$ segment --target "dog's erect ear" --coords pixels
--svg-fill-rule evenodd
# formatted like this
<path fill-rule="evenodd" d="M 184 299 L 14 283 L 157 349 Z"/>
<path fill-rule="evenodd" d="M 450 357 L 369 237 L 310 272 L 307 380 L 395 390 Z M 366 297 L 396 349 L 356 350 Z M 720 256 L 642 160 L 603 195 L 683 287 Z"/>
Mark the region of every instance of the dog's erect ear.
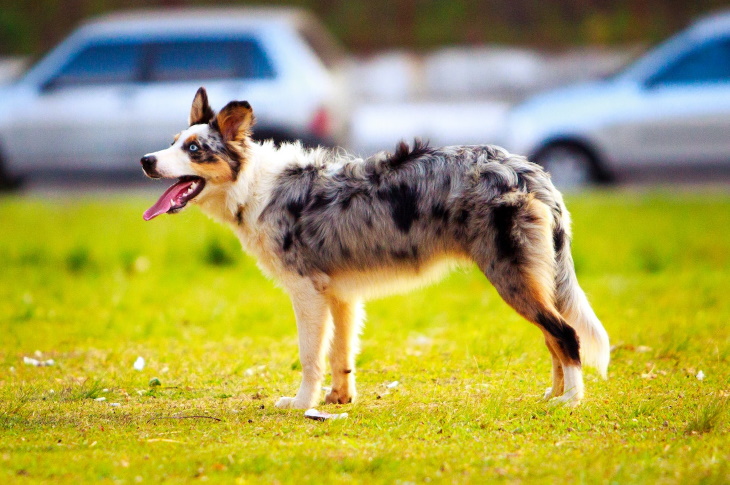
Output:
<path fill-rule="evenodd" d="M 197 92 L 193 101 L 189 118 L 189 125 L 192 126 L 198 124 L 206 124 L 212 120 L 215 116 L 214 112 L 211 108 L 208 101 L 207 93 L 204 87 L 200 87 Z"/>
<path fill-rule="evenodd" d="M 256 121 L 250 104 L 246 101 L 232 101 L 225 106 L 218 114 L 216 120 L 217 127 L 225 141 L 240 141 L 251 133 L 251 129 Z"/>

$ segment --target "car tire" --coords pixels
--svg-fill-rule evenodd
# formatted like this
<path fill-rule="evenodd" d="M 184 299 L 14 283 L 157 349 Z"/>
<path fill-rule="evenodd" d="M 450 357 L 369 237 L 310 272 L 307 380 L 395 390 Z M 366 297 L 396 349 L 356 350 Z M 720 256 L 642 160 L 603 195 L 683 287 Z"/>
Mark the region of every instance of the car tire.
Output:
<path fill-rule="evenodd" d="M 0 153 L 0 192 L 9 192 L 17 190 L 21 187 L 23 179 L 20 177 L 9 173 L 6 167 L 5 160 Z"/>
<path fill-rule="evenodd" d="M 588 150 L 579 144 L 571 143 L 556 143 L 547 146 L 541 150 L 533 157 L 532 161 L 542 166 L 550 175 L 555 186 L 562 190 L 578 189 L 592 184 L 607 182 L 609 178 L 600 165 L 596 157 Z"/>

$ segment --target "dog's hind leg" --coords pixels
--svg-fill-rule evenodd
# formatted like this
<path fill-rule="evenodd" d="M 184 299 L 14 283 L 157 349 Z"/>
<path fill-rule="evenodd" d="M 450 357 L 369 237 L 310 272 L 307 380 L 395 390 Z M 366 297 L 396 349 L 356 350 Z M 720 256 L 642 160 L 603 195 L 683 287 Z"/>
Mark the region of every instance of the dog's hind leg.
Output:
<path fill-rule="evenodd" d="M 556 397 L 558 403 L 577 405 L 583 397 L 584 389 L 579 351 L 579 342 L 576 332 L 565 320 L 549 301 L 543 300 L 542 296 L 546 293 L 543 288 L 536 288 L 530 278 L 516 278 L 512 275 L 510 284 L 505 285 L 495 279 L 490 278 L 504 300 L 516 310 L 525 318 L 541 329 L 552 358 L 552 386 L 545 394 L 545 398 Z"/>
<path fill-rule="evenodd" d="M 584 391 L 577 333 L 566 321 L 555 306 L 555 266 L 551 214 L 548 207 L 530 196 L 517 196 L 505 200 L 500 204 L 492 207 L 486 219 L 490 232 L 474 239 L 471 248 L 471 255 L 505 301 L 524 317 L 542 330 L 548 348 L 553 358 L 553 386 L 549 395 L 555 397 L 562 390 L 562 394 L 557 401 L 575 406 L 582 398 Z"/>
<path fill-rule="evenodd" d="M 276 406 L 282 408 L 307 409 L 314 406 L 319 400 L 325 368 L 325 355 L 330 339 L 332 325 L 330 311 L 327 300 L 324 294 L 316 289 L 311 280 L 303 278 L 296 281 L 285 284 L 292 301 L 296 318 L 298 334 L 300 360 L 302 368 L 302 381 L 299 389 L 295 397 L 282 397 L 277 401 Z"/>
<path fill-rule="evenodd" d="M 334 326 L 332 345 L 330 349 L 330 360 L 332 375 L 332 388 L 325 398 L 325 403 L 347 403 L 352 402 L 356 399 L 355 378 L 355 360 L 358 350 L 359 333 L 364 315 L 361 302 L 344 301 L 330 296 L 329 300 Z"/>
<path fill-rule="evenodd" d="M 564 375 L 562 365 L 557 352 L 552 347 L 549 340 L 545 340 L 547 346 L 550 351 L 552 359 L 552 386 L 545 391 L 544 398 L 545 400 L 562 395 L 564 391 Z"/>

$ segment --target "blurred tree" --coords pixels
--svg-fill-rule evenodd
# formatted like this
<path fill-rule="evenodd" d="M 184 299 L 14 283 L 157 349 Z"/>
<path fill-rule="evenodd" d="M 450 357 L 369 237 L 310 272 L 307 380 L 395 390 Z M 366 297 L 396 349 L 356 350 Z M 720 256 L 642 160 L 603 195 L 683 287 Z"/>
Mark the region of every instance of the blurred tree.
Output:
<path fill-rule="evenodd" d="M 275 6 L 289 5 L 306 8 L 316 13 L 342 42 L 353 51 L 362 53 L 389 48 L 427 49 L 446 44 L 504 43 L 545 48 L 559 48 L 570 45 L 605 45 L 635 43 L 654 43 L 674 33 L 699 15 L 730 7 L 730 0 L 560 0 L 512 0 L 508 2 L 492 0 L 270 0 L 265 4 Z M 55 44 L 86 17 L 114 10 L 136 8 L 262 4 L 262 0 L 90 0 L 0 0 L 0 55 L 37 54 Z"/>

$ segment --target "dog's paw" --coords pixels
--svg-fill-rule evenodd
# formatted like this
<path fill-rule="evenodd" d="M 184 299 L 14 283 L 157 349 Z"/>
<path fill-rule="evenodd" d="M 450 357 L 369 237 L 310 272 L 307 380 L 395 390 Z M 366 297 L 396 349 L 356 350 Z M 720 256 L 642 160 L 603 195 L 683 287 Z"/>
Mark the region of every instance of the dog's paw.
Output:
<path fill-rule="evenodd" d="M 552 406 L 558 406 L 575 407 L 579 405 L 583 397 L 582 393 L 568 391 L 561 396 L 553 398 L 548 402 Z"/>
<path fill-rule="evenodd" d="M 276 402 L 275 406 L 278 408 L 282 409 L 286 409 L 293 408 L 293 404 L 295 400 L 295 398 L 289 397 L 282 397 Z"/>
<path fill-rule="evenodd" d="M 338 391 L 333 389 L 325 396 L 325 404 L 343 404 L 352 403 L 356 397 L 350 394 L 343 391 Z"/>
<path fill-rule="evenodd" d="M 287 397 L 282 397 L 276 402 L 275 407 L 282 409 L 309 409 L 311 406 L 307 403 L 297 400 L 297 398 Z"/>
<path fill-rule="evenodd" d="M 548 401 L 552 399 L 553 398 L 557 398 L 564 394 L 562 388 L 561 388 L 556 392 L 554 387 L 550 387 L 548 388 L 547 388 L 543 395 L 543 399 L 544 401 Z"/>

